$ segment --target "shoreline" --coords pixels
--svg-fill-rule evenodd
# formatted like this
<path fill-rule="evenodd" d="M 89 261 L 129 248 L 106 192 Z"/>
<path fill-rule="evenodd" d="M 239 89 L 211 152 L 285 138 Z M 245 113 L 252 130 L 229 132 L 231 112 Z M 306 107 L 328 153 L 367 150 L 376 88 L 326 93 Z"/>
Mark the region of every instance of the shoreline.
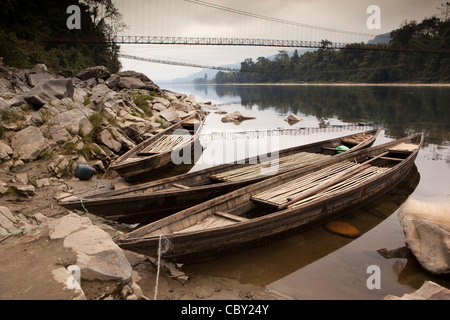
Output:
<path fill-rule="evenodd" d="M 450 83 L 225 83 L 221 84 L 215 83 L 201 84 L 187 83 L 185 84 L 163 84 L 162 86 L 168 85 L 173 86 L 186 86 L 197 85 L 220 86 L 362 86 L 376 86 L 383 87 L 381 86 L 394 87 L 450 87 Z"/>

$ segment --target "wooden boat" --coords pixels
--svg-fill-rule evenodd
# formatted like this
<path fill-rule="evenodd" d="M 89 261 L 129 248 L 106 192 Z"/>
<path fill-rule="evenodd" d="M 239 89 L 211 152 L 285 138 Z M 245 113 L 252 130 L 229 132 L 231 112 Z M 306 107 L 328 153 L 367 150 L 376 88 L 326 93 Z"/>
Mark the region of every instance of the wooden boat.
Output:
<path fill-rule="evenodd" d="M 293 232 L 297 232 L 328 221 L 371 202 L 391 189 L 407 176 L 414 163 L 424 138 L 423 134 L 417 134 L 412 136 L 344 155 L 338 161 L 324 168 L 310 167 L 309 171 L 299 170 L 275 176 L 231 192 L 142 227 L 116 239 L 118 245 L 124 249 L 157 257 L 159 247 L 162 259 L 185 263 L 210 259 L 242 248 L 263 244 Z"/>
<path fill-rule="evenodd" d="M 323 165 L 333 156 L 339 156 L 347 152 L 353 152 L 372 145 L 382 129 L 375 129 L 340 137 L 286 149 L 279 151 L 276 166 L 268 167 L 269 161 L 261 162 L 261 157 L 251 157 L 237 163 L 229 163 L 186 174 L 141 184 L 113 191 L 95 194 L 78 198 L 72 197 L 61 200 L 58 204 L 69 209 L 87 210 L 92 213 L 112 220 L 129 223 L 146 223 L 157 220 L 189 207 L 203 202 L 246 185 L 260 181 L 271 176 L 314 164 L 318 166 Z M 338 155 L 336 148 L 343 145 L 351 149 Z"/>
<path fill-rule="evenodd" d="M 111 164 L 110 169 L 117 171 L 125 180 L 132 182 L 144 179 L 164 168 L 172 164 L 172 152 L 181 152 L 187 148 L 192 149 L 199 138 L 203 128 L 204 118 L 197 113 L 172 126 L 141 143 L 118 158 L 115 162 Z"/>

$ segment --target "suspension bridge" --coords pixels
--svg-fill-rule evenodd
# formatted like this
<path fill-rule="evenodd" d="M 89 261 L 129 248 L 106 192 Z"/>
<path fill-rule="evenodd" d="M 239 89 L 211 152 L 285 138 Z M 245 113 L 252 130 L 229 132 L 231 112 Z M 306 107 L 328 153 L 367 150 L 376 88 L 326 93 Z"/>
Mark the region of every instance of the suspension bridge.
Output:
<path fill-rule="evenodd" d="M 111 40 L 116 44 L 121 45 L 121 52 L 119 57 L 156 63 L 230 71 L 235 71 L 226 68 L 190 62 L 148 57 L 148 51 L 139 51 L 135 45 L 159 45 L 260 47 L 330 49 L 372 50 L 431 53 L 450 53 L 450 49 L 440 49 L 421 47 L 394 47 L 386 44 L 391 40 L 389 35 L 378 35 L 377 39 L 382 43 L 370 44 L 377 34 L 344 30 L 308 24 L 267 16 L 248 11 L 232 8 L 201 0 L 114 0 L 114 4 L 126 25 L 125 29 L 120 21 L 111 19 L 108 23 L 114 31 Z M 103 41 L 105 39 L 81 39 L 65 37 L 60 37 L 56 39 L 48 39 L 49 42 L 74 42 L 93 43 Z M 364 20 L 360 30 L 367 30 Z M 146 57 L 135 54 L 129 52 L 145 53 Z M 259 3 L 255 1 L 255 11 Z"/>

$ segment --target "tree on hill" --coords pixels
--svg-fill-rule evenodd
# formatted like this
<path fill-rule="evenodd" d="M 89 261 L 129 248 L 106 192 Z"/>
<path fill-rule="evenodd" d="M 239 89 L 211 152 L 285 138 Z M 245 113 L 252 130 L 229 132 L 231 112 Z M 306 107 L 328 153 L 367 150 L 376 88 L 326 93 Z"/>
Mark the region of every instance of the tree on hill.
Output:
<path fill-rule="evenodd" d="M 1 0 L 0 5 L 0 56 L 4 57 L 4 61 L 9 65 L 21 68 L 30 67 L 39 62 L 43 62 L 54 72 L 65 68 L 69 69 L 78 70 L 94 65 L 102 65 L 114 72 L 120 70 L 120 64 L 118 58 L 118 46 L 114 43 L 115 37 L 124 24 L 120 21 L 120 14 L 114 6 L 111 0 L 48 0 L 44 1 L 24 0 Z M 71 5 L 77 5 L 81 12 L 81 29 L 68 30 L 66 22 L 69 17 L 66 9 Z M 82 41 L 68 43 L 61 43 L 48 41 L 48 39 L 77 39 Z M 90 40 L 95 39 L 95 43 L 86 43 L 86 39 Z"/>

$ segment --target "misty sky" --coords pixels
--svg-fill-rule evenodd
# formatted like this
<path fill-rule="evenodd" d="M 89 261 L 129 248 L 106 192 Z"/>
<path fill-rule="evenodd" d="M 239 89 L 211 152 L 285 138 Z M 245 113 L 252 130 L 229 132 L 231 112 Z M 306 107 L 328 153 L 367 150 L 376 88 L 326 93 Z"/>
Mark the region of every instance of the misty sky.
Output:
<path fill-rule="evenodd" d="M 242 37 L 307 40 L 320 40 L 325 38 L 333 41 L 346 42 L 364 41 L 337 33 L 324 33 L 316 29 L 300 28 L 248 17 L 211 8 L 182 0 L 115 0 L 116 6 L 123 14 L 123 19 L 128 27 L 123 33 L 129 35 L 185 36 L 196 37 Z M 274 0 L 205 0 L 207 2 L 230 8 L 275 18 L 319 27 L 349 31 L 373 35 L 387 33 L 397 28 L 406 21 L 418 20 L 438 14 L 437 7 L 445 0 Z M 138 56 L 210 65 L 220 65 L 236 63 L 248 58 L 273 55 L 284 48 L 203 46 L 139 45 L 122 45 L 122 52 Z M 143 72 L 156 82 L 163 82 L 193 74 L 201 69 L 165 65 L 122 59 L 123 69 Z M 366 23 L 370 15 L 366 11 L 370 5 L 377 5 L 381 10 L 380 30 L 369 30 Z"/>

